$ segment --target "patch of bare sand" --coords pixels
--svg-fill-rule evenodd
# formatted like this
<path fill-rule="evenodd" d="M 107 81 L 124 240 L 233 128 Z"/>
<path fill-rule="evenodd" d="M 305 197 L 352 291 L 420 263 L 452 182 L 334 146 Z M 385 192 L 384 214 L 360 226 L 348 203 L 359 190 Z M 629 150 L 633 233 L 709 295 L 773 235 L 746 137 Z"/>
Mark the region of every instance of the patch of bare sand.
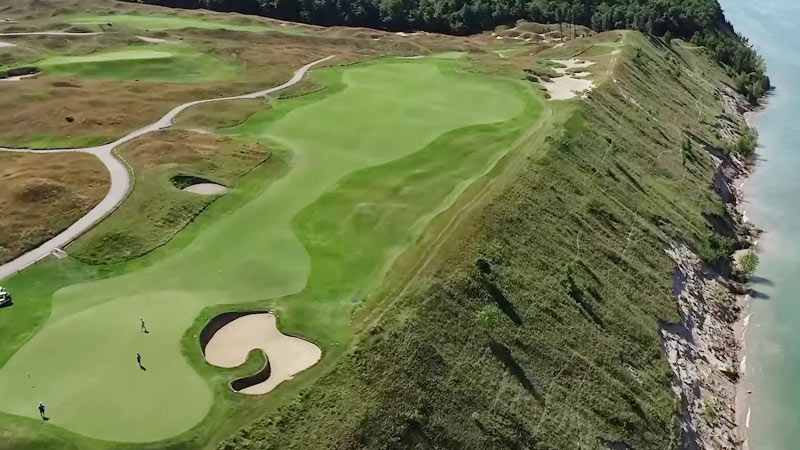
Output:
<path fill-rule="evenodd" d="M 32 73 L 34 74 L 21 75 L 2 78 L 0 78 L 0 82 L 19 81 L 23 80 L 24 79 L 33 77 L 39 74 L 37 73 Z"/>
<path fill-rule="evenodd" d="M 591 72 L 570 73 L 569 70 L 588 67 L 596 63 L 589 61 L 584 61 L 574 58 L 567 60 L 551 60 L 563 66 L 553 70 L 561 76 L 550 79 L 549 81 L 541 80 L 540 83 L 547 91 L 552 100 L 566 100 L 574 98 L 580 94 L 584 94 L 591 90 L 594 86 L 594 82 L 586 78 Z"/>
<path fill-rule="evenodd" d="M 282 382 L 293 378 L 293 376 L 313 366 L 321 359 L 322 350 L 314 344 L 299 338 L 285 335 L 278 330 L 275 315 L 271 313 L 258 313 L 244 316 L 234 320 L 224 326 L 214 334 L 205 349 L 205 358 L 210 364 L 225 368 L 233 368 L 244 364 L 250 351 L 254 349 L 261 349 L 267 356 L 271 371 L 267 380 L 241 390 L 240 393 L 252 395 L 263 395 L 274 389 Z"/>
<path fill-rule="evenodd" d="M 224 186 L 218 184 L 212 183 L 199 183 L 187 187 L 181 190 L 188 192 L 201 195 L 220 195 L 224 194 L 228 192 L 228 188 Z"/>
<path fill-rule="evenodd" d="M 155 44 L 162 43 L 168 43 L 171 42 L 165 39 L 150 37 L 143 36 L 139 36 L 137 35 L 136 37 L 141 40 L 148 43 L 157 43 Z"/>

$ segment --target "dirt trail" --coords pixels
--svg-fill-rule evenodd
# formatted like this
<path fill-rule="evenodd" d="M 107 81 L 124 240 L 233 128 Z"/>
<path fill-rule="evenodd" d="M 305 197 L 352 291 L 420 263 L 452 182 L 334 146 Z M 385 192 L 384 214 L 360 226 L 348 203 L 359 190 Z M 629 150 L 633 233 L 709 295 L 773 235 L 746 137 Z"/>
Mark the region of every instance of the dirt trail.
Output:
<path fill-rule="evenodd" d="M 278 86 L 245 95 L 199 100 L 186 103 L 174 108 L 156 122 L 136 130 L 113 142 L 100 146 L 85 148 L 38 150 L 4 148 L 0 147 L 0 151 L 38 153 L 77 152 L 88 153 L 97 156 L 109 171 L 111 179 L 111 187 L 103 200 L 85 215 L 59 234 L 36 248 L 7 263 L 0 266 L 0 280 L 18 272 L 46 257 L 55 251 L 69 244 L 113 212 L 125 199 L 132 186 L 132 175 L 126 162 L 113 151 L 119 146 L 143 135 L 171 127 L 176 116 L 187 109 L 200 104 L 227 100 L 260 98 L 297 84 L 311 68 L 333 58 L 332 55 L 307 64 L 296 70 L 288 81 Z"/>

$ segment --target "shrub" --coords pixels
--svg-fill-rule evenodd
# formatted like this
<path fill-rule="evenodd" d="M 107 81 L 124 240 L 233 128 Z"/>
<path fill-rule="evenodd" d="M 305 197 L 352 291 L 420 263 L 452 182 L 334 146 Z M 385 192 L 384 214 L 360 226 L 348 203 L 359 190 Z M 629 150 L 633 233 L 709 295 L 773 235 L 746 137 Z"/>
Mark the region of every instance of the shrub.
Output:
<path fill-rule="evenodd" d="M 734 241 L 731 239 L 714 232 L 713 232 L 706 235 L 701 244 L 699 251 L 700 255 L 704 262 L 710 265 L 718 265 L 726 262 L 733 251 Z"/>
<path fill-rule="evenodd" d="M 740 137 L 738 139 L 735 147 L 737 152 L 742 155 L 748 157 L 753 155 L 755 151 L 757 144 L 757 133 L 753 129 L 748 126 L 744 126 L 741 131 Z"/>
<path fill-rule="evenodd" d="M 487 304 L 477 311 L 475 319 L 478 323 L 487 328 L 491 329 L 495 327 L 499 324 L 501 319 L 502 313 L 496 305 L 492 304 Z"/>
<path fill-rule="evenodd" d="M 740 272 L 746 277 L 750 277 L 754 273 L 757 268 L 760 261 L 759 257 L 756 253 L 752 251 L 747 251 L 739 260 L 738 264 Z"/>

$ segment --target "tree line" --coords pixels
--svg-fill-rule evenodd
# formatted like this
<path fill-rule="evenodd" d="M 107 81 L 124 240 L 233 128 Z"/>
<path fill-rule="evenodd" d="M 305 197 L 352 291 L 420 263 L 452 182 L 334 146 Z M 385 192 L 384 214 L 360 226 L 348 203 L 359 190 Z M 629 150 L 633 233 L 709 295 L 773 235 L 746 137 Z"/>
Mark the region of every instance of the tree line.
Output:
<path fill-rule="evenodd" d="M 739 90 L 754 101 L 770 88 L 763 61 L 743 37 L 737 34 L 726 20 L 717 0 L 426 0 L 127 0 L 137 2 L 183 8 L 204 8 L 219 11 L 261 15 L 279 19 L 328 26 L 338 25 L 367 27 L 395 31 L 426 31 L 462 35 L 480 32 L 521 19 L 543 23 L 555 23 L 568 22 L 587 26 L 598 32 L 616 29 L 634 29 L 653 36 L 684 39 L 708 48 L 714 58 L 728 69 Z"/>

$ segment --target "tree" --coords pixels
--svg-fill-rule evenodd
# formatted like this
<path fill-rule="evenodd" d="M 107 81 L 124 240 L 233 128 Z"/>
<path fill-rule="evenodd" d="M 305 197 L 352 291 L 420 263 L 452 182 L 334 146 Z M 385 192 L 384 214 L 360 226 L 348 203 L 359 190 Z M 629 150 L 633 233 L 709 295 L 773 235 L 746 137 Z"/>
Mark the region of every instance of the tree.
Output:
<path fill-rule="evenodd" d="M 754 273 L 757 268 L 760 261 L 759 257 L 754 251 L 749 251 L 740 257 L 738 264 L 741 272 L 745 278 L 749 278 Z"/>
<path fill-rule="evenodd" d="M 757 146 L 757 133 L 753 129 L 748 126 L 743 126 L 740 136 L 736 144 L 736 151 L 743 156 L 748 157 L 753 155 Z"/>

